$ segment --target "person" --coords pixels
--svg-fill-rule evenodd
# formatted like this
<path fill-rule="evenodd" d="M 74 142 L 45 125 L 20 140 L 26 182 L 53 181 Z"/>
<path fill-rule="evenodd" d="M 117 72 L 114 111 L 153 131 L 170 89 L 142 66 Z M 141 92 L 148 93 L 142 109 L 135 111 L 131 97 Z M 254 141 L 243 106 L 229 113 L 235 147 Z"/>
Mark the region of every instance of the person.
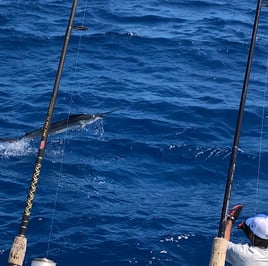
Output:
<path fill-rule="evenodd" d="M 253 217 L 248 218 L 243 222 L 238 225 L 238 228 L 243 230 L 245 234 L 250 241 L 250 244 L 235 244 L 230 241 L 231 237 L 232 228 L 234 223 L 240 214 L 244 205 L 238 204 L 233 207 L 230 211 L 227 217 L 226 222 L 224 237 L 228 242 L 227 244 L 226 261 L 235 266 L 268 266 L 268 216 L 263 214 L 259 214 Z"/>

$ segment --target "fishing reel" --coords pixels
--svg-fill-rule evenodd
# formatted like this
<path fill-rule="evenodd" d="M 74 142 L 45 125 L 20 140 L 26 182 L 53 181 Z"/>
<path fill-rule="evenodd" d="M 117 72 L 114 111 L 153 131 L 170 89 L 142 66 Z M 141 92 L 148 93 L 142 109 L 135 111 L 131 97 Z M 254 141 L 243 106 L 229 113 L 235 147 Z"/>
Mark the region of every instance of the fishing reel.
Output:
<path fill-rule="evenodd" d="M 56 266 L 56 263 L 53 261 L 46 258 L 37 258 L 32 261 L 31 266 Z"/>

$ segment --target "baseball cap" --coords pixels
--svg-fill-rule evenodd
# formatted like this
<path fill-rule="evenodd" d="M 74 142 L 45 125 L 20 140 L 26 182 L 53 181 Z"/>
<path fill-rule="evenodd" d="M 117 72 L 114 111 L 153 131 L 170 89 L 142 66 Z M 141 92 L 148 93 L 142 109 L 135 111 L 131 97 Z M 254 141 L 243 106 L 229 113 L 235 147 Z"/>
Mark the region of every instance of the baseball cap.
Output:
<path fill-rule="evenodd" d="M 257 216 L 251 217 L 246 220 L 246 224 L 255 235 L 262 239 L 268 240 L 268 216 L 263 214 L 258 214 Z"/>

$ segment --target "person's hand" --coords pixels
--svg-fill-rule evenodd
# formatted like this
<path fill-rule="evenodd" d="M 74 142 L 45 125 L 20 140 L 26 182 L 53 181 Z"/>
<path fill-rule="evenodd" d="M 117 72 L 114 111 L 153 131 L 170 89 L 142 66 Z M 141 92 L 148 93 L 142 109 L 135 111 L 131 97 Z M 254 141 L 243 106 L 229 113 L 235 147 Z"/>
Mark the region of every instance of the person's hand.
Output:
<path fill-rule="evenodd" d="M 228 219 L 229 219 L 234 223 L 239 216 L 244 206 L 245 205 L 239 204 L 236 205 L 230 210 L 228 215 L 227 218 Z"/>

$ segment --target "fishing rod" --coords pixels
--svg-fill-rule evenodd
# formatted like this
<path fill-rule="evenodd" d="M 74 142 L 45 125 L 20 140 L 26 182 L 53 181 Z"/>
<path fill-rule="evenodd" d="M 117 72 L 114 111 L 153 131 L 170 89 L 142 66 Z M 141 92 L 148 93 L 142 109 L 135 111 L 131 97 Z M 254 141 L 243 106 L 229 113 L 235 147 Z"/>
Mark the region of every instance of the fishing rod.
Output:
<path fill-rule="evenodd" d="M 234 138 L 230 162 L 227 179 L 224 198 L 221 215 L 221 220 L 218 232 L 218 237 L 223 237 L 225 226 L 225 221 L 228 209 L 230 199 L 231 189 L 234 174 L 237 155 L 238 151 L 238 147 L 241 131 L 243 117 L 245 106 L 248 87 L 251 69 L 256 39 L 259 21 L 262 5 L 262 0 L 259 0 L 257 5 L 255 18 L 254 23 L 251 40 L 247 63 L 244 80 L 240 103 L 239 108 L 237 123 Z"/>
<path fill-rule="evenodd" d="M 43 127 L 41 139 L 39 148 L 33 173 L 31 182 L 21 223 L 19 233 L 15 238 L 12 246 L 10 252 L 8 262 L 8 266 L 22 266 L 24 259 L 26 251 L 27 241 L 26 236 L 26 232 L 28 225 L 31 211 L 37 186 L 41 168 L 44 155 L 45 148 L 48 136 L 50 126 L 56 101 L 56 99 L 59 87 L 63 69 L 68 46 L 71 34 L 76 10 L 78 2 L 78 0 L 73 0 L 72 6 L 66 30 L 64 43 L 63 45 L 56 76 L 52 93 L 49 105 L 45 122 Z"/>
<path fill-rule="evenodd" d="M 209 265 L 224 265 L 227 246 L 222 247 L 220 243 L 224 236 L 225 227 L 226 223 L 226 218 L 230 200 L 232 184 L 235 170 L 235 166 L 237 157 L 239 141 L 241 133 L 242 123 L 245 106 L 248 87 L 253 58 L 253 57 L 257 34 L 262 5 L 262 0 L 258 0 L 256 9 L 254 22 L 248 55 L 248 58 L 245 73 L 243 85 L 240 102 L 236 127 L 233 143 L 226 184 L 224 198 L 222 207 L 221 216 L 217 237 L 214 240 L 213 246 L 214 246 L 214 251 L 212 250 L 211 260 Z M 218 252 L 215 251 L 218 247 L 219 248 Z M 219 260 L 216 264 L 215 263 L 216 260 Z M 218 263 L 222 261 L 223 264 Z"/>

